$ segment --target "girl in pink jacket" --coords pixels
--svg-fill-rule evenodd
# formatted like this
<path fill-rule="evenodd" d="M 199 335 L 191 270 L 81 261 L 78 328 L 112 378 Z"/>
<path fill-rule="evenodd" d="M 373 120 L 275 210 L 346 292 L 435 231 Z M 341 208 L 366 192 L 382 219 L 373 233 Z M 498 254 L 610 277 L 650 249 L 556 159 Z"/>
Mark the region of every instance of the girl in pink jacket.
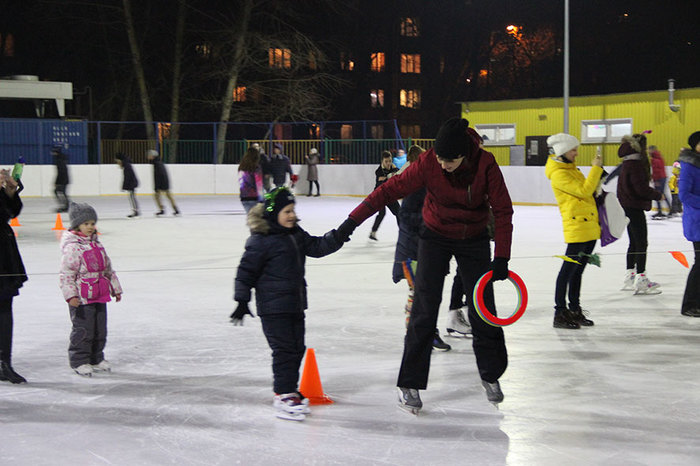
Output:
<path fill-rule="evenodd" d="M 96 228 L 97 214 L 90 205 L 72 203 L 69 210 L 70 222 L 70 229 L 63 234 L 61 241 L 62 258 L 60 276 L 60 285 L 64 298 L 68 302 L 72 326 L 69 347 L 69 364 L 80 376 L 91 377 L 94 372 L 107 372 L 111 370 L 110 364 L 105 360 L 103 351 L 106 343 L 107 327 L 106 303 L 114 296 L 118 303 L 121 299 L 122 290 L 118 279 L 111 266 L 111 261 L 99 240 Z"/>

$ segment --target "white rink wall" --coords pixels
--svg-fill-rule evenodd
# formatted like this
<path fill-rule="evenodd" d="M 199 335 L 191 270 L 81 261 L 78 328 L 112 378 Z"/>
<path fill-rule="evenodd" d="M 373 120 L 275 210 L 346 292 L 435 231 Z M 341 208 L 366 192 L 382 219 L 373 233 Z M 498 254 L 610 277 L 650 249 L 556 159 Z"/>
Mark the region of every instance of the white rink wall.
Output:
<path fill-rule="evenodd" d="M 167 166 L 171 183 L 171 191 L 175 194 L 209 194 L 234 195 L 239 193 L 237 171 L 238 165 L 199 165 L 178 164 Z M 321 193 L 325 195 L 346 195 L 363 196 L 368 194 L 373 190 L 375 165 L 318 165 Z M 123 176 L 120 168 L 116 165 L 69 165 L 69 171 L 71 182 L 68 188 L 68 195 L 73 196 L 118 195 L 123 193 L 121 186 Z M 544 176 L 544 167 L 502 166 L 502 170 L 513 202 L 520 204 L 556 204 L 548 179 Z M 52 197 L 56 171 L 53 165 L 27 165 L 24 169 L 22 180 L 25 186 L 23 197 Z M 133 164 L 140 186 L 136 189 L 137 194 L 149 194 L 153 192 L 153 173 L 151 164 Z M 297 194 L 306 194 L 308 187 L 305 165 L 294 165 L 292 170 L 300 176 L 296 189 Z M 581 167 L 586 174 L 591 167 Z M 606 167 L 610 172 L 613 167 Z"/>

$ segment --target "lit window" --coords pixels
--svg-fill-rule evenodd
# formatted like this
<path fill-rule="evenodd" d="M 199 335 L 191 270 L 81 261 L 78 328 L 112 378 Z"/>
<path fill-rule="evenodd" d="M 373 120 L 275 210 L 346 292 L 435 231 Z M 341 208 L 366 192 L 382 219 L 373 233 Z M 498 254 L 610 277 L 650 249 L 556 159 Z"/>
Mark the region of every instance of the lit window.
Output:
<path fill-rule="evenodd" d="M 486 78 L 488 75 L 488 70 L 486 69 L 481 69 L 479 72 L 479 77 L 484 78 Z"/>
<path fill-rule="evenodd" d="M 400 30 L 400 35 L 408 37 L 418 37 L 419 35 L 418 23 L 416 18 L 407 17 L 401 19 Z"/>
<path fill-rule="evenodd" d="M 413 90 L 401 89 L 399 99 L 400 106 L 408 108 L 416 109 L 420 108 L 421 100 L 421 90 Z"/>
<path fill-rule="evenodd" d="M 371 53 L 371 70 L 376 72 L 380 72 L 384 71 L 385 67 L 385 55 L 383 52 Z"/>
<path fill-rule="evenodd" d="M 275 68 L 282 68 L 287 69 L 291 68 L 291 49 L 271 48 L 269 50 L 269 66 Z"/>
<path fill-rule="evenodd" d="M 233 101 L 236 102 L 245 102 L 246 100 L 246 87 L 244 86 L 239 86 L 234 89 L 233 94 Z"/>
<path fill-rule="evenodd" d="M 370 127 L 370 133 L 372 138 L 375 139 L 384 139 L 384 126 L 380 124 L 375 124 Z"/>
<path fill-rule="evenodd" d="M 401 73 L 420 73 L 420 54 L 401 54 Z"/>
<path fill-rule="evenodd" d="M 318 61 L 315 53 L 311 52 L 309 54 L 309 68 L 312 70 L 316 70 L 318 66 L 317 64 L 317 60 Z"/>
<path fill-rule="evenodd" d="M 341 139 L 352 139 L 352 125 L 347 124 L 343 124 L 345 125 L 342 125 L 340 129 L 341 129 L 340 133 Z"/>
<path fill-rule="evenodd" d="M 516 129 L 515 124 L 478 124 L 473 127 L 482 138 L 485 146 L 492 145 L 515 145 Z"/>
<path fill-rule="evenodd" d="M 371 89 L 370 92 L 371 107 L 376 108 L 384 107 L 384 89 Z"/>
<path fill-rule="evenodd" d="M 349 54 L 345 52 L 340 52 L 340 66 L 341 70 L 348 71 L 352 71 L 354 68 L 354 62 L 351 58 Z"/>
<path fill-rule="evenodd" d="M 599 143 L 603 142 L 614 143 L 619 143 L 624 135 L 632 134 L 632 118 L 624 119 L 588 120 L 581 121 L 581 143 Z"/>
<path fill-rule="evenodd" d="M 14 38 L 13 34 L 9 33 L 5 38 L 3 48 L 3 55 L 7 57 L 14 57 L 15 55 L 14 44 Z"/>
<path fill-rule="evenodd" d="M 403 138 L 420 138 L 420 125 L 401 125 L 401 134 Z"/>
<path fill-rule="evenodd" d="M 205 43 L 203 44 L 199 44 L 195 46 L 195 50 L 197 54 L 204 58 L 208 58 L 210 56 L 211 52 L 211 48 L 210 44 Z"/>

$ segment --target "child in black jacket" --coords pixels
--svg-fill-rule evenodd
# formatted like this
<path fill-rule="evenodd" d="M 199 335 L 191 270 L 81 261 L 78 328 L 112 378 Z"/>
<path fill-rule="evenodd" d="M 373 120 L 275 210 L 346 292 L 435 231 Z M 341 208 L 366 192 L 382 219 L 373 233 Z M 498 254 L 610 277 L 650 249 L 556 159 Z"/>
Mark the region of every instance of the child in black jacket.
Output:
<path fill-rule="evenodd" d="M 294 196 L 286 187 L 280 187 L 265 195 L 265 203 L 253 207 L 248 214 L 248 224 L 251 231 L 236 275 L 234 299 L 239 304 L 231 316 L 234 325 L 242 324 L 245 314 L 252 315 L 248 307 L 252 288 L 256 288 L 256 307 L 261 320 L 265 336 L 272 351 L 273 387 L 275 394 L 272 405 L 277 409 L 277 416 L 284 419 L 303 420 L 309 412 L 308 401 L 301 396 L 297 388 L 300 364 L 304 355 L 305 316 L 304 312 L 307 306 L 306 282 L 304 277 L 306 256 L 322 257 L 339 250 L 342 245 L 333 230 L 320 237 L 312 236 L 297 225 L 297 219 L 294 209 Z"/>

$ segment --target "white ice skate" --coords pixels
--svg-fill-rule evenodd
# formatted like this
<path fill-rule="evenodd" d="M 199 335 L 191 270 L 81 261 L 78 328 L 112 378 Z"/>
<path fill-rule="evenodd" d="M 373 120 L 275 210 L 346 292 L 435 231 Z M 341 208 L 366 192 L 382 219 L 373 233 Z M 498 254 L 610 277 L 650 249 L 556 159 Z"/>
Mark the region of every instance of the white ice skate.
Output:
<path fill-rule="evenodd" d="M 301 400 L 298 393 L 288 393 L 286 394 L 275 395 L 273 402 L 273 406 L 276 410 L 276 416 L 281 419 L 299 421 L 305 420 L 304 410 L 309 410 L 308 405 L 304 405 Z"/>
<path fill-rule="evenodd" d="M 636 275 L 634 284 L 635 290 L 635 295 L 651 295 L 660 294 L 661 292 L 659 283 L 651 281 L 647 278 L 645 274 L 641 273 Z"/>
<path fill-rule="evenodd" d="M 83 364 L 74 369 L 74 371 L 78 374 L 84 377 L 91 377 L 93 373 L 93 366 L 89 364 Z"/>
<path fill-rule="evenodd" d="M 636 274 L 634 269 L 628 269 L 625 274 L 622 290 L 625 291 L 635 291 L 635 280 Z"/>
<path fill-rule="evenodd" d="M 448 312 L 447 330 L 448 336 L 459 337 L 471 335 L 472 331 L 470 324 L 465 318 L 462 309 L 450 309 Z"/>
<path fill-rule="evenodd" d="M 106 360 L 102 360 L 100 363 L 92 365 L 93 372 L 111 372 L 111 364 Z"/>
<path fill-rule="evenodd" d="M 398 393 L 399 403 L 399 407 L 408 412 L 412 414 L 417 415 L 420 411 L 422 407 L 422 402 L 419 395 L 419 390 L 410 388 L 397 387 Z"/>

